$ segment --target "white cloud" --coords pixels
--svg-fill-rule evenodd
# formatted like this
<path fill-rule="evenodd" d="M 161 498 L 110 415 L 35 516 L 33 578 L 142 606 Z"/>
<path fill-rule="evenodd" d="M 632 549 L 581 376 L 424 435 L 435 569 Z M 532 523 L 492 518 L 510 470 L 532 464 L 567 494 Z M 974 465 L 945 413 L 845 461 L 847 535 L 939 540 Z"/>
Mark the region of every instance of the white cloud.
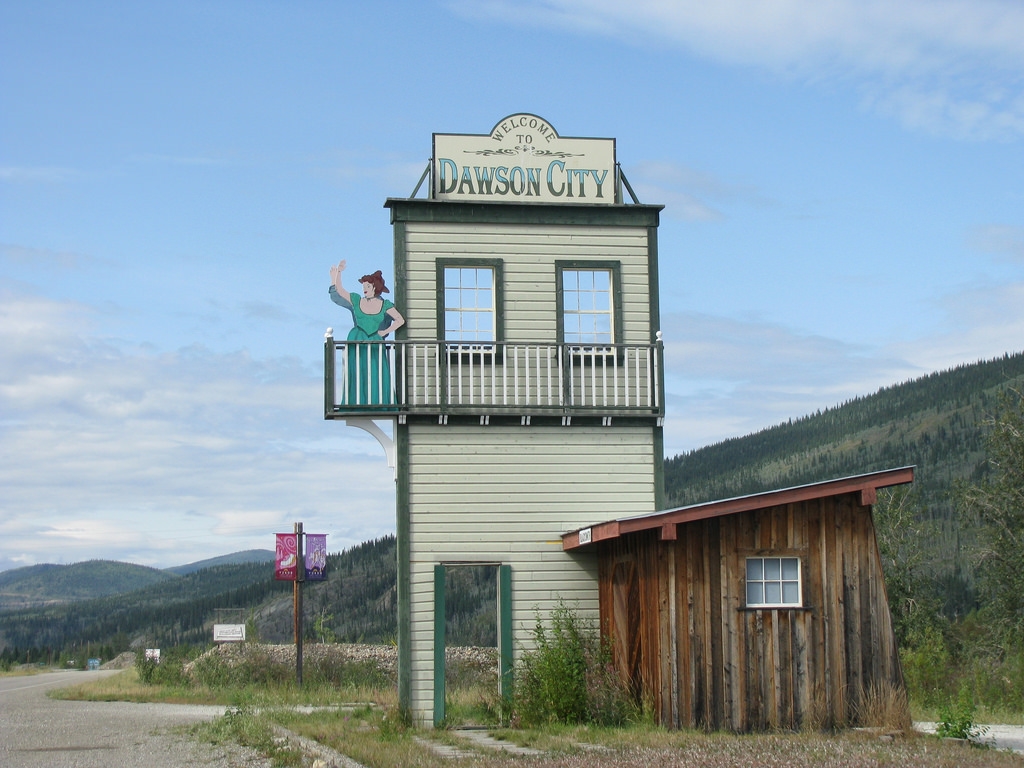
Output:
<path fill-rule="evenodd" d="M 29 562 L 70 562 L 95 556 L 168 566 L 245 548 L 272 547 L 271 533 L 303 520 L 308 530 L 329 533 L 332 551 L 394 530 L 393 478 L 379 446 L 364 433 L 322 420 L 322 372 L 289 358 L 254 360 L 247 353 L 218 354 L 198 346 L 162 354 L 95 338 L 89 333 L 88 310 L 79 306 L 8 292 L 0 300 L 0 521 L 0 567 Z"/>
<path fill-rule="evenodd" d="M 695 0 L 636 0 L 627 4 L 614 0 L 493 0 L 482 2 L 453 3 L 461 14 L 499 18 L 503 23 L 543 25 L 620 38 L 634 45 L 649 45 L 652 40 L 679 46 L 692 54 L 731 65 L 753 66 L 809 81 L 854 78 L 861 88 L 865 104 L 893 115 L 910 128 L 968 138 L 990 139 L 1020 136 L 1024 127 L 1024 5 L 1008 0 L 826 0 L 721 0 L 712 3 Z"/>
<path fill-rule="evenodd" d="M 1024 281 L 1001 285 L 985 285 L 971 286 L 941 299 L 941 305 L 947 317 L 946 330 L 923 339 L 901 344 L 895 350 L 897 354 L 904 354 L 926 370 L 942 370 L 964 363 L 974 362 L 1024 350 Z"/>
<path fill-rule="evenodd" d="M 99 262 L 95 259 L 83 254 L 70 251 L 57 251 L 50 249 L 36 248 L 7 243 L 0 243 L 0 262 L 5 261 L 14 264 L 22 264 L 49 269 L 76 269 Z"/>
<path fill-rule="evenodd" d="M 710 173 L 675 163 L 646 161 L 630 167 L 631 183 L 641 202 L 656 200 L 666 206 L 666 215 L 692 221 L 717 221 L 725 218 L 720 205 L 740 203 L 757 207 L 769 206 L 774 204 L 752 186 L 727 182 Z"/>
<path fill-rule="evenodd" d="M 802 334 L 774 324 L 694 313 L 672 313 L 663 316 L 666 358 L 666 387 L 669 393 L 666 427 L 666 454 L 673 455 L 731 437 L 736 437 L 871 393 L 880 387 L 930 372 L 884 350 L 872 350 L 825 337 Z"/>
<path fill-rule="evenodd" d="M 5 166 L 0 168 L 0 181 L 15 183 L 23 183 L 44 184 L 61 183 L 75 178 L 79 175 L 77 171 L 69 168 L 51 166 L 25 167 Z"/>
<path fill-rule="evenodd" d="M 1024 227 L 1018 227 L 1002 225 L 989 225 L 975 229 L 970 238 L 970 244 L 979 250 L 1024 263 Z"/>
<path fill-rule="evenodd" d="M 666 455 L 673 455 L 732 437 L 738 437 L 839 404 L 856 397 L 870 395 L 877 389 L 931 373 L 1024 350 L 1024 281 L 1009 284 L 972 286 L 942 298 L 941 306 L 946 318 L 940 329 L 914 340 L 902 339 L 886 346 L 860 346 L 821 336 L 799 333 L 777 324 L 694 313 L 674 313 L 663 315 L 668 403 L 666 426 Z"/>

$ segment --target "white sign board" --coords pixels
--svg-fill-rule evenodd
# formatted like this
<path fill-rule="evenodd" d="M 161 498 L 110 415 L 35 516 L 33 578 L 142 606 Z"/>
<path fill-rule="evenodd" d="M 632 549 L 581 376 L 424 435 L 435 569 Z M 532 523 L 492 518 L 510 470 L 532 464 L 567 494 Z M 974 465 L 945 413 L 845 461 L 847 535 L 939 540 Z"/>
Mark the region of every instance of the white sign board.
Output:
<path fill-rule="evenodd" d="M 245 642 L 245 624 L 215 624 L 213 628 L 213 642 Z"/>
<path fill-rule="evenodd" d="M 487 135 L 433 134 L 432 195 L 434 199 L 467 202 L 531 202 L 583 204 L 616 204 L 616 163 L 614 139 L 560 137 L 550 123 L 535 115 L 523 113 L 503 118 Z"/>

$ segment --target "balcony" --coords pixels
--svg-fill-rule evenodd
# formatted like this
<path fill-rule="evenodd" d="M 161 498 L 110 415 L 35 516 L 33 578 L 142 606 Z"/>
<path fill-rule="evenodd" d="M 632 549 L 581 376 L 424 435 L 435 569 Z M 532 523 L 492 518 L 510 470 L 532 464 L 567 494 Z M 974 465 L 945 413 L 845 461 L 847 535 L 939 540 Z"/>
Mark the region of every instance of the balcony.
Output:
<path fill-rule="evenodd" d="M 529 424 L 532 417 L 560 417 L 564 425 L 576 417 L 600 419 L 606 424 L 621 417 L 661 419 L 665 413 L 662 392 L 663 344 L 580 346 L 574 345 L 510 343 L 468 344 L 458 342 L 416 341 L 373 342 L 335 340 L 329 332 L 325 339 L 325 418 L 382 417 L 436 416 L 443 424 L 449 416 L 479 417 L 484 424 L 492 417 L 511 417 Z"/>

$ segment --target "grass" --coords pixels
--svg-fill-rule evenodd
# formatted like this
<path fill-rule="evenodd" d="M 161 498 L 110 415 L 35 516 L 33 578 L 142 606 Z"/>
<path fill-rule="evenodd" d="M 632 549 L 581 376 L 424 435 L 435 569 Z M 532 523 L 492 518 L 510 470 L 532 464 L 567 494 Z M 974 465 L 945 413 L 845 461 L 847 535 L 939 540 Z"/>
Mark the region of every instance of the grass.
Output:
<path fill-rule="evenodd" d="M 977 706 L 976 721 L 983 724 L 994 725 L 998 724 L 1024 726 L 1024 713 L 1006 708 L 994 708 L 982 704 Z M 914 722 L 938 722 L 941 718 L 940 707 L 926 707 L 912 703 L 911 710 Z"/>
<path fill-rule="evenodd" d="M 719 766 L 850 766 L 854 768 L 893 765 L 933 766 L 940 768 L 1021 767 L 1021 756 L 967 747 L 918 734 L 886 742 L 862 732 L 740 735 L 665 730 L 649 726 L 608 728 L 574 727 L 495 731 L 493 735 L 516 744 L 544 750 L 547 754 L 529 759 L 531 765 L 540 768 L 608 768 L 623 766 L 675 766 L 691 764 L 715 768 Z M 370 768 L 390 766 L 448 766 L 471 765 L 486 768 L 502 768 L 525 759 L 521 757 L 476 749 L 454 731 L 419 731 L 382 727 L 383 713 L 374 710 L 356 713 L 319 712 L 306 717 L 291 713 L 274 714 L 275 721 L 300 734 L 316 739 Z M 455 745 L 476 755 L 469 759 L 440 758 L 429 746 L 430 741 Z"/>
<path fill-rule="evenodd" d="M 21 665 L 7 669 L 0 669 L 0 677 L 14 677 L 29 676 L 54 671 L 52 667 L 46 666 L 30 665 Z"/>
<path fill-rule="evenodd" d="M 354 702 L 368 702 L 383 706 L 387 705 L 395 698 L 393 693 L 376 688 L 354 686 L 344 687 L 324 685 L 306 685 L 301 690 L 292 685 L 217 688 L 199 685 L 151 685 L 140 681 L 136 668 L 129 668 L 119 674 L 48 692 L 49 697 L 68 700 L 125 701 L 145 703 L 206 704 L 210 705 L 271 707 L 280 706 L 300 706 L 327 707 Z"/>
<path fill-rule="evenodd" d="M 350 677 L 352 684 L 309 684 L 298 690 L 292 682 L 239 686 L 207 686 L 191 683 L 160 685 L 144 683 L 134 668 L 116 675 L 90 680 L 55 693 L 60 698 L 225 705 L 230 708 L 225 716 L 191 729 L 195 738 L 216 743 L 236 742 L 258 750 L 282 767 L 302 765 L 301 753 L 274 733 L 276 726 L 315 740 L 371 768 L 396 766 L 505 768 L 525 758 L 477 747 L 462 737 L 457 729 L 419 730 L 407 727 L 397 715 L 397 697 L 394 685 L 371 684 L 360 677 Z M 547 725 L 535 728 L 493 729 L 491 733 L 496 739 L 541 750 L 546 754 L 526 759 L 537 768 L 611 768 L 615 766 L 651 766 L 655 768 L 692 764 L 707 766 L 850 766 L 854 768 L 905 765 L 944 768 L 972 768 L 983 766 L 1022 768 L 1021 756 L 969 747 L 910 732 L 887 741 L 879 740 L 877 732 L 732 734 L 666 730 L 644 721 L 624 727 Z M 493 678 L 467 676 L 450 694 L 452 722 L 490 722 L 495 696 Z M 441 758 L 431 745 L 454 745 L 473 758 Z M 891 719 L 892 703 L 880 694 L 874 705 L 881 719 Z M 308 715 L 295 710 L 300 704 L 318 708 Z M 986 722 L 989 712 L 979 711 L 978 722 Z"/>

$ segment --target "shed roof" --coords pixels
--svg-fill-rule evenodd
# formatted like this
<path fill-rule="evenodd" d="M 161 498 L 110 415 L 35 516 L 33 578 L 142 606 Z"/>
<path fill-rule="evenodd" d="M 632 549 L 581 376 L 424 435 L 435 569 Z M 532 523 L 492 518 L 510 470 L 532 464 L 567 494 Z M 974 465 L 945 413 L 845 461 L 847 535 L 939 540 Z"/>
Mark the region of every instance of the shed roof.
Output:
<path fill-rule="evenodd" d="M 562 534 L 563 550 L 567 551 L 641 531 L 659 529 L 661 540 L 676 540 L 676 525 L 684 523 L 749 511 L 851 493 L 860 493 L 860 504 L 866 506 L 875 503 L 878 489 L 913 482 L 915 467 L 909 466 L 749 495 L 691 505 L 671 510 L 613 520 Z"/>

